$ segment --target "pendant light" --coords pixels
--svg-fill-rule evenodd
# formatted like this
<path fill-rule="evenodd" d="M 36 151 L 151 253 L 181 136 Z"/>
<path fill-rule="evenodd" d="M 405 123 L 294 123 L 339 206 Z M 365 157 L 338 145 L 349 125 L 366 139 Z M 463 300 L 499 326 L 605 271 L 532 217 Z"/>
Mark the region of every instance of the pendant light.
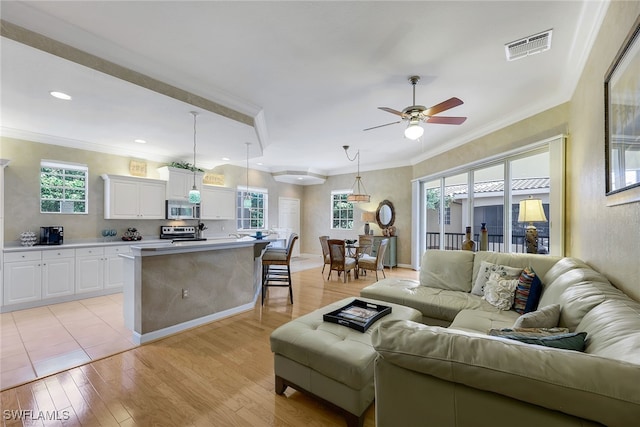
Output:
<path fill-rule="evenodd" d="M 201 199 L 200 193 L 196 185 L 196 120 L 198 113 L 194 111 L 190 111 L 193 116 L 194 123 L 193 134 L 193 186 L 188 195 L 189 203 L 197 204 L 200 203 Z"/>
<path fill-rule="evenodd" d="M 358 160 L 357 175 L 352 189 L 352 193 L 348 195 L 347 200 L 349 202 L 353 202 L 357 203 L 370 201 L 370 195 L 366 194 L 366 190 L 361 180 L 359 169 L 359 149 L 353 159 L 349 157 L 348 150 L 349 146 L 345 145 L 343 148 L 347 157 L 351 161 Z"/>
<path fill-rule="evenodd" d="M 245 142 L 247 155 L 246 156 L 246 190 L 243 202 L 243 207 L 246 208 L 250 208 L 252 207 L 252 203 L 251 196 L 249 192 L 249 148 L 251 144 L 250 142 Z"/>

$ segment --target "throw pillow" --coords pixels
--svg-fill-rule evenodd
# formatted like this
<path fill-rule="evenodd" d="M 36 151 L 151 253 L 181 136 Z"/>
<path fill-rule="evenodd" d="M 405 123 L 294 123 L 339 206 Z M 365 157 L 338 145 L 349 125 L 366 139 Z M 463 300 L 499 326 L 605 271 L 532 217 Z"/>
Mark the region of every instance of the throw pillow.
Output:
<path fill-rule="evenodd" d="M 548 336 L 562 334 L 566 334 L 570 332 L 568 328 L 554 327 L 556 328 L 510 328 L 494 329 L 490 329 L 488 334 L 494 336 L 500 336 L 511 335 L 515 333 L 525 336 L 535 337 Z"/>
<path fill-rule="evenodd" d="M 558 325 L 561 309 L 560 304 L 551 304 L 553 305 L 546 306 L 538 310 L 521 315 L 516 321 L 513 326 L 513 328 L 553 328 Z"/>
<path fill-rule="evenodd" d="M 505 338 L 519 341 L 524 343 L 569 350 L 584 351 L 587 332 L 560 334 L 534 337 L 513 332 L 512 334 L 501 335 L 502 338 Z"/>
<path fill-rule="evenodd" d="M 491 273 L 490 277 L 487 281 L 484 288 L 484 294 L 482 298 L 494 306 L 501 310 L 509 310 L 513 304 L 515 291 L 518 284 L 518 279 L 504 279 L 497 273 Z"/>
<path fill-rule="evenodd" d="M 484 288 L 487 281 L 492 273 L 497 273 L 504 279 L 517 279 L 523 269 L 490 263 L 485 261 L 482 261 L 473 287 L 471 293 L 480 296 L 484 296 Z"/>
<path fill-rule="evenodd" d="M 516 289 L 513 308 L 517 312 L 521 314 L 527 313 L 536 310 L 543 288 L 542 283 L 532 267 L 527 267 L 520 273 L 518 285 Z"/>

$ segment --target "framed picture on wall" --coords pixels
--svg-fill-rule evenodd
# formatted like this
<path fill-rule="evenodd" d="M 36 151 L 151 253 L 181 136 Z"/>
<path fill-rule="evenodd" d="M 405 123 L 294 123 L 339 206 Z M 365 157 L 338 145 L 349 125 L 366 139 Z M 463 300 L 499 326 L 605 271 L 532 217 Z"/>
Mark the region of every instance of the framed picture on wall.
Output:
<path fill-rule="evenodd" d="M 640 16 L 634 24 L 632 29 L 617 54 L 606 75 L 604 84 L 605 94 L 605 147 L 606 193 L 608 197 L 621 192 L 633 189 L 637 191 L 640 187 Z"/>

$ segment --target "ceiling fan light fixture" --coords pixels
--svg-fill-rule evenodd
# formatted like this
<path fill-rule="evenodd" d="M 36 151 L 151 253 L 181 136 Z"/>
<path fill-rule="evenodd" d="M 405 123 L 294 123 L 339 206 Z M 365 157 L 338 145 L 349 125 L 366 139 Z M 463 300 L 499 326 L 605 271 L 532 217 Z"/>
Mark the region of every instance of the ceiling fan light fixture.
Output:
<path fill-rule="evenodd" d="M 423 134 L 424 133 L 424 129 L 419 125 L 415 122 L 411 121 L 405 130 L 404 133 L 405 137 L 411 140 L 416 140 L 420 138 Z"/>

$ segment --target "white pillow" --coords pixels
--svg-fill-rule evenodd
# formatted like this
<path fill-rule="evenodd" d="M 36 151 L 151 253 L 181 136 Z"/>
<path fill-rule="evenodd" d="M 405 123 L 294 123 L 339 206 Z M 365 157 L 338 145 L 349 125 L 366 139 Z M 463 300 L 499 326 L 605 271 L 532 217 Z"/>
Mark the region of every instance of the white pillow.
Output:
<path fill-rule="evenodd" d="M 484 294 L 483 299 L 491 304 L 501 310 L 509 310 L 513 304 L 515 295 L 515 291 L 519 281 L 518 279 L 504 279 L 497 273 L 491 273 L 490 277 L 487 281 L 484 288 Z"/>
<path fill-rule="evenodd" d="M 519 317 L 514 324 L 512 328 L 553 328 L 557 326 L 560 318 L 561 306 L 558 304 L 551 304 L 535 311 L 524 314 Z"/>
<path fill-rule="evenodd" d="M 484 288 L 487 281 L 492 273 L 497 273 L 504 279 L 518 279 L 523 269 L 490 263 L 485 261 L 482 261 L 473 287 L 471 293 L 480 296 L 484 296 Z"/>

